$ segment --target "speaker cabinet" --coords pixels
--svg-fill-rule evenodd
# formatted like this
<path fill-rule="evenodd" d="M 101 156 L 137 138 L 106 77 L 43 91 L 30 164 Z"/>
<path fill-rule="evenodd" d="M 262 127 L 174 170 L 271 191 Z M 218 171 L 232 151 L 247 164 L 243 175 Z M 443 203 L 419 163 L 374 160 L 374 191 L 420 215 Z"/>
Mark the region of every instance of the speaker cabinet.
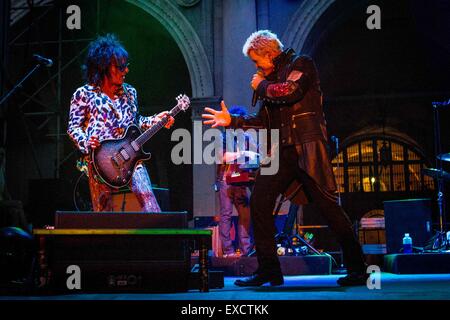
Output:
<path fill-rule="evenodd" d="M 46 252 L 51 273 L 49 280 L 50 288 L 57 290 L 67 290 L 68 268 L 75 266 L 81 270 L 81 291 L 88 292 L 184 292 L 188 290 L 189 286 L 191 251 L 194 246 L 193 239 L 178 235 L 180 230 L 187 229 L 187 212 L 168 212 L 154 213 L 132 212 L 81 212 L 57 211 L 55 221 L 55 234 L 62 234 L 51 236 L 40 235 L 41 251 Z M 145 231 L 149 229 L 157 229 L 153 234 Z"/>
<path fill-rule="evenodd" d="M 47 247 L 49 258 L 49 265 L 51 269 L 50 286 L 55 291 L 73 291 L 68 289 L 67 283 L 71 277 L 69 271 L 71 266 L 76 266 L 80 271 L 81 292 L 186 292 L 189 287 L 190 265 L 190 246 L 188 240 L 175 238 L 161 237 L 149 237 L 134 235 L 104 235 L 80 236 L 74 235 L 48 239 Z"/>
<path fill-rule="evenodd" d="M 385 201 L 384 204 L 385 226 L 386 232 L 386 239 L 387 253 L 399 253 L 402 246 L 402 240 L 405 233 L 409 233 L 412 238 L 413 246 L 419 247 L 423 247 L 430 238 L 431 236 L 431 199 L 405 199 L 407 200 Z"/>

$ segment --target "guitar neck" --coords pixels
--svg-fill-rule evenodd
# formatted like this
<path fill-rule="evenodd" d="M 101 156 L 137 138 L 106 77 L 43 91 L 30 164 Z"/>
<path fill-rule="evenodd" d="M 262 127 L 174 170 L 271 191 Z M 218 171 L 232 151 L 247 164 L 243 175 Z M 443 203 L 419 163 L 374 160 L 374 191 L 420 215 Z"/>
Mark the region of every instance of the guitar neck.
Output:
<path fill-rule="evenodd" d="M 135 140 L 137 144 L 141 146 L 151 138 L 161 129 L 168 123 L 169 119 L 168 117 L 164 117 L 164 118 L 160 120 L 154 125 L 143 133 Z M 173 117 L 175 117 L 182 109 L 180 105 L 177 105 L 169 111 L 169 115 Z"/>

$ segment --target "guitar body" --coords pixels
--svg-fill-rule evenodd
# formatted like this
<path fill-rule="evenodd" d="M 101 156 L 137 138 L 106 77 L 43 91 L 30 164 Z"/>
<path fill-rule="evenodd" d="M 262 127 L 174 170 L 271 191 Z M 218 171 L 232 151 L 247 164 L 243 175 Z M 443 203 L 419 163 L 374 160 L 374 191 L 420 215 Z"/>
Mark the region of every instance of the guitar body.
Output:
<path fill-rule="evenodd" d="M 94 167 L 96 172 L 104 181 L 108 185 L 115 188 L 125 187 L 130 181 L 135 168 L 139 161 L 148 160 L 152 155 L 144 152 L 141 147 L 137 146 L 132 142 L 142 134 L 140 130 L 136 125 L 132 125 L 127 128 L 124 138 L 116 139 L 111 139 L 102 141 L 101 146 L 95 149 L 91 154 Z"/>
<path fill-rule="evenodd" d="M 135 124 L 128 127 L 123 138 L 117 139 L 111 139 L 102 141 L 100 146 L 91 152 L 91 157 L 95 171 L 106 184 L 114 188 L 120 188 L 129 184 L 136 166 L 139 161 L 147 160 L 152 156 L 148 153 L 145 153 L 142 149 L 142 145 L 168 123 L 168 117 L 164 117 L 142 133 L 140 129 Z M 173 117 L 181 111 L 187 110 L 190 105 L 190 99 L 185 95 L 179 95 L 176 99 L 178 104 L 170 110 L 167 114 Z"/>

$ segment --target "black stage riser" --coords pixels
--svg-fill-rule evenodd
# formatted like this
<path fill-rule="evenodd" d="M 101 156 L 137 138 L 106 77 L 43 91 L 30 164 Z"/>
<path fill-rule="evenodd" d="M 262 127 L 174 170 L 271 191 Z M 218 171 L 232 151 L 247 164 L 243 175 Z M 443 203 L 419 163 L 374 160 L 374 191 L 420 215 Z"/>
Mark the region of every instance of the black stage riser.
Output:
<path fill-rule="evenodd" d="M 175 261 L 121 261 L 109 262 L 101 261 L 85 263 L 76 260 L 62 263 L 55 263 L 53 269 L 54 275 L 51 281 L 50 288 L 56 291 L 78 292 L 94 292 L 98 293 L 107 292 L 186 292 L 189 288 L 189 270 L 186 263 Z M 76 265 L 80 267 L 81 271 L 81 289 L 68 290 L 66 283 L 69 276 L 66 271 L 70 265 Z"/>
<path fill-rule="evenodd" d="M 51 267 L 50 288 L 59 291 L 68 291 L 66 284 L 68 277 L 67 268 L 72 265 L 78 266 L 81 271 L 81 291 L 86 292 L 129 292 L 134 291 L 157 292 L 180 292 L 187 291 L 189 286 L 191 241 L 161 237 L 148 238 L 140 236 L 113 236 L 81 236 L 72 235 L 47 240 L 47 247 L 49 251 L 49 263 Z"/>
<path fill-rule="evenodd" d="M 187 212 L 144 213 L 140 212 L 61 212 L 56 212 L 55 223 L 55 230 L 68 230 L 68 234 L 59 236 L 43 236 L 50 273 L 48 279 L 48 289 L 57 291 L 78 292 L 185 292 L 192 286 L 191 275 L 191 253 L 195 244 L 193 240 L 176 236 L 176 230 L 187 228 Z M 74 265 L 79 267 L 81 272 L 81 289 L 70 290 L 66 283 L 71 274 L 67 273 L 68 267 Z M 129 234 L 114 234 L 114 230 L 109 234 L 76 234 L 86 229 L 97 230 L 118 229 L 131 232 Z M 148 236 L 135 233 L 141 229 L 161 229 L 168 230 L 169 235 L 156 235 Z M 173 228 L 174 235 L 169 234 Z"/>
<path fill-rule="evenodd" d="M 450 253 L 422 253 L 420 254 L 392 254 L 384 256 L 384 271 L 397 274 L 450 274 Z"/>

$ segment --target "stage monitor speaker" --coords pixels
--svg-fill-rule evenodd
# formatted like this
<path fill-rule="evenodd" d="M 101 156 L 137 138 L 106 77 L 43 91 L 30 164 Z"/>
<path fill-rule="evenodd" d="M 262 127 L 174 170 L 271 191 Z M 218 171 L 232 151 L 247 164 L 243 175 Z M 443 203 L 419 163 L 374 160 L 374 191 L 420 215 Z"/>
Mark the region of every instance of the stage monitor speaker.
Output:
<path fill-rule="evenodd" d="M 75 234 L 45 239 L 48 243 L 49 267 L 51 271 L 51 277 L 49 282 L 50 288 L 59 291 L 67 291 L 74 292 L 78 290 L 69 290 L 67 283 L 70 276 L 67 272 L 72 265 L 80 269 L 81 292 L 187 292 L 189 287 L 190 267 L 190 252 L 191 244 L 189 240 L 175 237 L 159 236 L 148 237 L 141 235 L 103 235 L 81 236 Z"/>
<path fill-rule="evenodd" d="M 137 212 L 111 212 L 71 211 L 57 211 L 55 217 L 55 228 L 60 229 L 140 229 L 163 228 L 173 228 L 184 229 L 188 227 L 187 212 L 161 212 L 157 213 Z"/>
<path fill-rule="evenodd" d="M 431 237 L 431 199 L 404 199 L 406 200 L 384 201 L 385 228 L 386 234 L 386 241 L 387 253 L 399 253 L 402 247 L 402 241 L 405 233 L 409 233 L 413 241 L 413 246 L 422 248 Z"/>

